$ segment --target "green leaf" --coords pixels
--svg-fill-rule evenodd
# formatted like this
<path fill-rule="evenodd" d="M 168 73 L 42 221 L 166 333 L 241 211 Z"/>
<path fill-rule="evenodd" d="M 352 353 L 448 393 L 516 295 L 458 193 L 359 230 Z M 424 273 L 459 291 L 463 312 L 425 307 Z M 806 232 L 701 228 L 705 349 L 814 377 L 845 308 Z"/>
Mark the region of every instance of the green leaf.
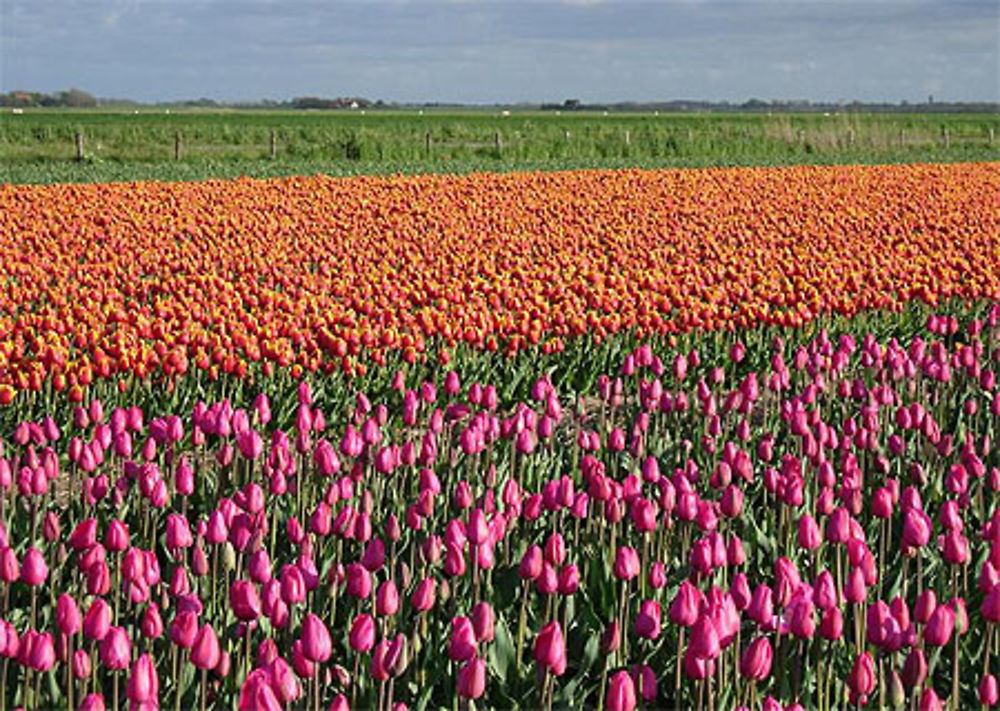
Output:
<path fill-rule="evenodd" d="M 488 661 L 490 669 L 498 677 L 502 684 L 506 685 L 510 667 L 515 663 L 516 657 L 515 645 L 506 623 L 503 617 L 499 617 L 495 624 L 495 634 L 494 643 L 490 647 L 488 654 Z"/>

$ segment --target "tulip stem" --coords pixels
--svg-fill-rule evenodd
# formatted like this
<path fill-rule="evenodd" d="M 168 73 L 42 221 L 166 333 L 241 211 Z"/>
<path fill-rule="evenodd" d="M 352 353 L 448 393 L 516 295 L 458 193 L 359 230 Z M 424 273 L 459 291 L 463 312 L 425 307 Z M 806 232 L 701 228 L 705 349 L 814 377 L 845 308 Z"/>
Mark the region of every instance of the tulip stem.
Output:
<path fill-rule="evenodd" d="M 674 705 L 680 707 L 681 687 L 682 652 L 684 647 L 686 627 L 681 626 L 678 640 L 676 657 L 675 672 L 675 690 Z"/>
<path fill-rule="evenodd" d="M 175 687 L 175 702 L 174 707 L 175 711 L 179 711 L 181 702 L 182 690 L 180 683 L 180 676 L 178 672 L 178 646 L 175 644 L 171 645 L 172 667 L 172 676 Z"/>
<path fill-rule="evenodd" d="M 526 629 L 526 622 L 527 606 L 529 589 L 527 581 L 522 581 L 522 591 L 517 640 L 516 651 L 516 668 L 521 671 L 522 650 Z"/>
<path fill-rule="evenodd" d="M 201 668 L 201 692 L 200 707 L 201 711 L 205 711 L 206 707 L 208 687 L 207 680 L 207 676 L 208 670 L 205 668 Z M 117 702 L 115 707 L 117 708 Z"/>

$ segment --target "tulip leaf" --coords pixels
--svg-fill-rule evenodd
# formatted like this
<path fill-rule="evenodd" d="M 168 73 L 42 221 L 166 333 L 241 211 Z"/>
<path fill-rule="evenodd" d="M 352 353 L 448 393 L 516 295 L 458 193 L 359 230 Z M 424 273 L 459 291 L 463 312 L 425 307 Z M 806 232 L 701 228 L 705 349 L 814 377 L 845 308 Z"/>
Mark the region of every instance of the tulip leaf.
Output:
<path fill-rule="evenodd" d="M 509 669 L 516 659 L 516 651 L 514 643 L 504 618 L 500 615 L 495 623 L 495 635 L 494 642 L 490 647 L 488 653 L 489 666 L 503 684 L 507 683 Z"/>

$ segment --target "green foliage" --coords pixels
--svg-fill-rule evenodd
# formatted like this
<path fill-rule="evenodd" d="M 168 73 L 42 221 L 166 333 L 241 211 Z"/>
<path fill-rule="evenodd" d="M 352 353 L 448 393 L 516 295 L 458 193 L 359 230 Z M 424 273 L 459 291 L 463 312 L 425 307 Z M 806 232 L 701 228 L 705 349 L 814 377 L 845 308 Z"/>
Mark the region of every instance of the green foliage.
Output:
<path fill-rule="evenodd" d="M 183 180 L 245 176 L 264 177 L 322 173 L 334 175 L 644 167 L 740 165 L 973 161 L 1000 159 L 1000 119 L 992 115 L 876 114 L 618 114 L 531 112 L 502 115 L 489 111 L 443 112 L 358 111 L 344 112 L 270 111 L 51 111 L 35 109 L 22 114 L 0 113 L 0 182 L 23 183 L 80 182 L 157 179 Z M 84 138 L 84 161 L 76 162 L 76 133 Z M 183 137 L 183 159 L 173 159 L 177 134 Z M 273 131 L 275 158 L 270 157 Z"/>

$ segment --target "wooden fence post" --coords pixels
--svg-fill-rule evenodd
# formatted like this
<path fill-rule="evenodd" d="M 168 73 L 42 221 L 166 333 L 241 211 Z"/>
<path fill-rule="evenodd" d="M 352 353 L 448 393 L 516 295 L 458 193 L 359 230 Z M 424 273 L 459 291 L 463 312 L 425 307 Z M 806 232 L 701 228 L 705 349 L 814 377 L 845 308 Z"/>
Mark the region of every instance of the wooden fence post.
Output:
<path fill-rule="evenodd" d="M 177 130 L 175 137 L 175 141 L 174 150 L 175 160 L 181 160 L 183 156 L 183 137 L 181 131 Z"/>
<path fill-rule="evenodd" d="M 76 161 L 81 163 L 84 159 L 84 136 L 82 132 L 76 132 L 75 139 Z"/>
<path fill-rule="evenodd" d="M 275 129 L 271 129 L 270 134 L 270 159 L 274 161 L 277 157 L 277 133 Z"/>

